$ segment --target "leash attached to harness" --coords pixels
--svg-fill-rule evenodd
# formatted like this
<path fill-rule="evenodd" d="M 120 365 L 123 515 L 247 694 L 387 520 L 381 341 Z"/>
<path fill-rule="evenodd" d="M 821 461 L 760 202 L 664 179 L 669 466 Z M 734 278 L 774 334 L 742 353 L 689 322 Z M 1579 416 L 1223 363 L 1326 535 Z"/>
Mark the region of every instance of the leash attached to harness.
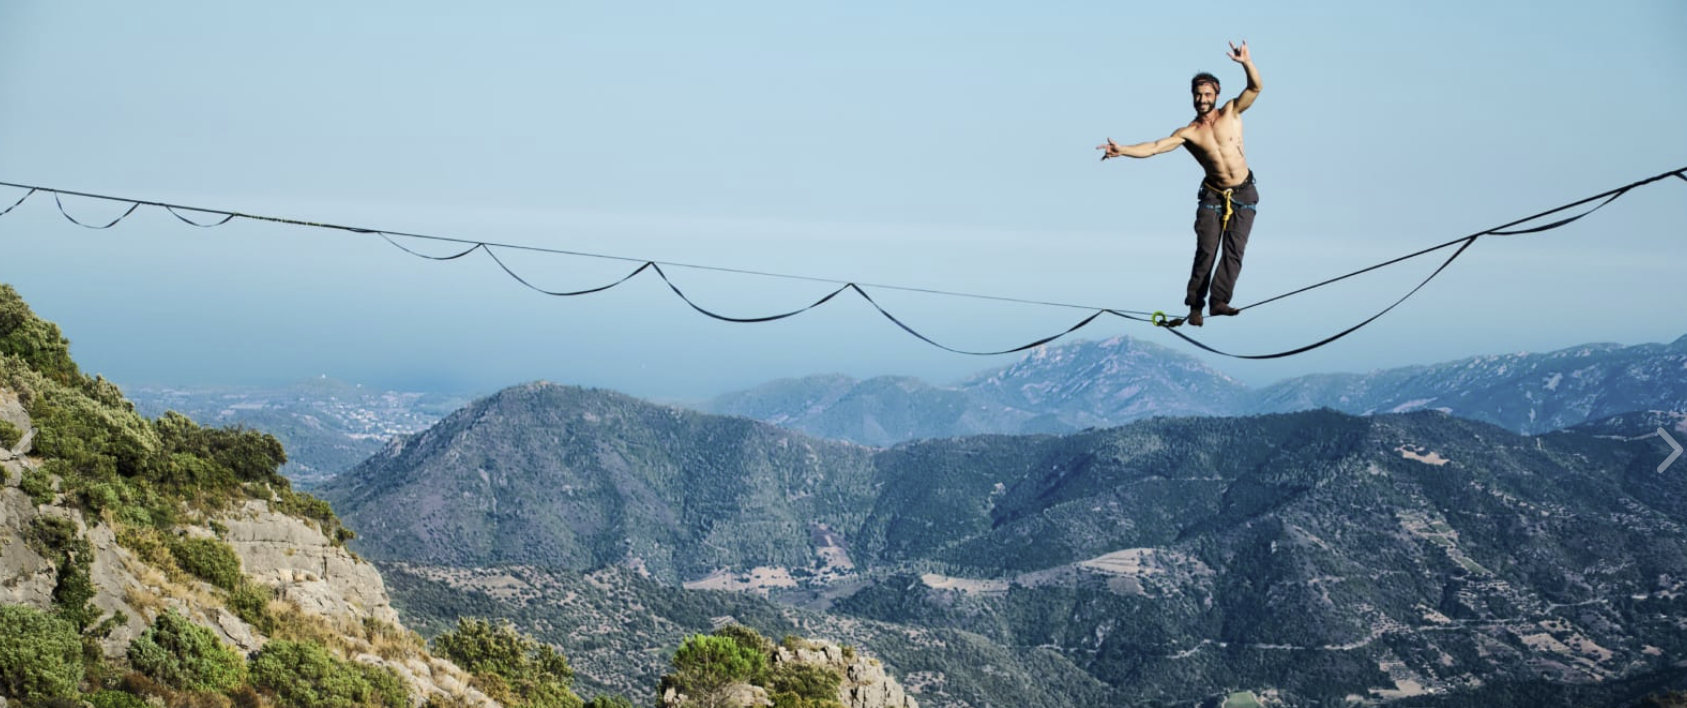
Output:
<path fill-rule="evenodd" d="M 1253 182 L 1253 176 L 1251 171 L 1245 181 L 1241 184 L 1231 188 L 1220 189 L 1209 182 L 1203 182 L 1202 187 L 1223 198 L 1224 202 L 1221 214 L 1221 233 L 1229 233 L 1228 224 L 1236 208 L 1256 209 L 1256 205 L 1243 202 L 1239 203 L 1234 200 L 1234 194 L 1236 190 L 1245 187 Z M 1211 209 L 1219 213 L 1219 205 L 1210 205 L 1202 204 L 1201 207 Z"/>
<path fill-rule="evenodd" d="M 1233 200 L 1234 188 L 1220 190 L 1209 183 L 1203 183 L 1204 187 L 1222 197 L 1224 201 L 1221 219 L 1221 234 L 1229 232 L 1228 223 L 1233 213 Z M 1218 211 L 1217 204 L 1206 208 L 1212 208 L 1214 211 Z"/>

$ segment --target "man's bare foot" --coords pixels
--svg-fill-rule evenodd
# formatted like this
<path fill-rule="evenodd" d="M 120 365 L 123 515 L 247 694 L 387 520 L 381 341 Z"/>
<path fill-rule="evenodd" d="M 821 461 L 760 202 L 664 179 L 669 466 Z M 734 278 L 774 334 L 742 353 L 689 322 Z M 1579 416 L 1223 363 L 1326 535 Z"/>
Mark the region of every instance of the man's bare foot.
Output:
<path fill-rule="evenodd" d="M 1240 313 L 1239 309 L 1231 307 L 1227 304 L 1223 303 L 1212 303 L 1209 307 L 1209 311 L 1212 316 L 1234 316 Z"/>
<path fill-rule="evenodd" d="M 1204 320 L 1200 308 L 1193 308 L 1186 320 L 1187 324 L 1197 327 L 1203 326 Z"/>

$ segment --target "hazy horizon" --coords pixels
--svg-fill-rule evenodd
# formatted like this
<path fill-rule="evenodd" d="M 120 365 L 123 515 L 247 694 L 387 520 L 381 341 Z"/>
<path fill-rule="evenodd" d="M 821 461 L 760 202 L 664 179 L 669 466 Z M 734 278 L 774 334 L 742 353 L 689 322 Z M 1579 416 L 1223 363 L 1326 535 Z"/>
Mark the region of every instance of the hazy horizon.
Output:
<path fill-rule="evenodd" d="M 280 388 L 316 380 L 329 380 L 349 385 L 364 386 L 384 391 L 480 397 L 508 388 L 538 381 L 591 388 L 603 388 L 661 403 L 683 404 L 702 403 L 721 395 L 740 392 L 765 384 L 786 380 L 797 380 L 817 376 L 843 375 L 860 381 L 882 376 L 916 378 L 928 384 L 941 387 L 952 386 L 972 377 L 1009 366 L 1009 364 L 986 366 L 950 380 L 934 380 L 894 372 L 862 377 L 834 371 L 818 371 L 802 375 L 777 377 L 688 397 L 664 395 L 660 393 L 643 393 L 606 386 L 542 377 L 480 387 L 424 380 L 388 382 L 378 380 L 362 381 L 339 377 L 329 373 L 289 379 L 254 379 L 222 382 L 114 381 L 121 387 L 156 387 L 190 389 L 255 389 Z M 1669 346 L 1676 339 L 1650 342 L 1580 342 L 1542 350 L 1507 352 L 1477 352 L 1444 360 L 1420 362 L 1382 369 L 1310 372 L 1261 382 L 1247 381 L 1224 370 L 1222 361 L 1217 365 L 1202 363 L 1241 382 L 1251 389 L 1260 389 L 1308 375 L 1343 374 L 1365 374 L 1399 368 L 1427 367 L 1487 356 L 1536 355 L 1576 349 L 1584 346 L 1615 345 L 1627 348 L 1652 344 Z M 1109 340 L 1076 338 L 1053 343 L 1044 347 L 1060 347 L 1094 343 Z M 1136 342 L 1152 344 L 1133 337 Z M 1175 349 L 1159 345 L 1177 354 Z M 73 357 L 76 346 L 72 341 Z"/>

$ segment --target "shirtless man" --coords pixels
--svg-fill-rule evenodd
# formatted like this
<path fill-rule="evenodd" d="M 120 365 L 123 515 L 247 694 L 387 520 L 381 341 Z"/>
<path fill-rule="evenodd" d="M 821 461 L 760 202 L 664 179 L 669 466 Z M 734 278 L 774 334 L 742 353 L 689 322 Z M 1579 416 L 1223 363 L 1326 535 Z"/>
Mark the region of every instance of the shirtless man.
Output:
<path fill-rule="evenodd" d="M 1202 73 L 1192 78 L 1191 87 L 1196 118 L 1163 140 L 1121 146 L 1111 139 L 1096 148 L 1104 151 L 1102 160 L 1121 156 L 1145 158 L 1184 146 L 1206 172 L 1198 196 L 1198 208 L 1194 226 L 1197 237 L 1197 247 L 1185 302 L 1192 309 L 1186 322 L 1195 326 L 1203 326 L 1202 307 L 1211 291 L 1210 314 L 1215 316 L 1240 314 L 1230 304 L 1254 217 L 1258 196 L 1253 175 L 1245 160 L 1241 114 L 1253 105 L 1260 91 L 1260 81 L 1245 40 L 1240 47 L 1231 42 L 1228 58 L 1244 66 L 1248 85 L 1237 97 L 1216 109 L 1220 82 L 1212 74 Z M 1222 254 L 1214 274 L 1214 262 L 1222 243 Z"/>

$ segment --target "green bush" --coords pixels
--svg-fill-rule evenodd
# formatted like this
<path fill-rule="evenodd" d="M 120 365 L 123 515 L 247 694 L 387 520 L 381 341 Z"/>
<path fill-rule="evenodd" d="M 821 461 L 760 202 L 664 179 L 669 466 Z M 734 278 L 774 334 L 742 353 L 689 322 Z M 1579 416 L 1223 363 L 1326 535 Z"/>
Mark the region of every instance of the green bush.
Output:
<path fill-rule="evenodd" d="M 67 620 L 79 631 L 87 628 L 99 615 L 99 610 L 90 603 L 96 592 L 89 575 L 94 553 L 87 540 L 81 537 L 75 522 L 63 517 L 43 515 L 32 521 L 27 540 L 31 548 L 54 564 L 57 576 L 53 594 L 53 601 L 60 618 Z"/>
<path fill-rule="evenodd" d="M 835 697 L 826 699 L 809 698 L 793 692 L 782 692 L 771 695 L 772 708 L 842 708 L 842 704 L 837 701 Z"/>
<path fill-rule="evenodd" d="M 126 524 L 161 529 L 174 529 L 180 514 L 180 506 L 178 500 L 163 496 L 149 486 L 144 485 L 134 486 L 124 485 L 128 491 L 123 504 L 116 510 L 116 518 Z"/>
<path fill-rule="evenodd" d="M 737 624 L 728 624 L 717 629 L 712 633 L 714 636 L 730 638 L 742 647 L 763 654 L 770 654 L 773 649 L 772 641 L 751 628 Z"/>
<path fill-rule="evenodd" d="M 824 703 L 828 701 L 836 702 L 842 677 L 835 669 L 822 665 L 794 662 L 785 662 L 770 670 L 767 688 L 770 694 L 789 693 L 814 702 Z"/>
<path fill-rule="evenodd" d="M 227 543 L 213 538 L 181 538 L 170 543 L 170 551 L 181 568 L 219 588 L 233 592 L 243 581 L 239 557 Z"/>
<path fill-rule="evenodd" d="M 69 387 L 49 385 L 43 390 L 37 391 L 27 408 L 39 432 L 35 442 L 35 452 L 42 457 L 63 460 L 73 472 L 64 476 L 68 479 L 73 475 L 99 480 L 122 477 L 147 477 L 158 465 L 158 436 L 146 419 L 133 412 L 119 395 L 115 405 L 95 399 L 83 391 Z"/>
<path fill-rule="evenodd" d="M 22 432 L 14 425 L 10 422 L 5 420 L 0 420 L 0 449 L 10 450 L 14 446 L 22 439 Z"/>
<path fill-rule="evenodd" d="M 86 700 L 96 708 L 150 708 L 144 699 L 134 694 L 116 690 L 102 690 L 86 696 Z"/>
<path fill-rule="evenodd" d="M 26 468 L 21 476 L 19 489 L 30 497 L 33 503 L 38 505 L 52 502 L 54 493 L 52 477 L 48 469 L 52 462 L 37 468 Z"/>
<path fill-rule="evenodd" d="M 266 635 L 273 635 L 277 627 L 277 620 L 269 609 L 269 604 L 275 597 L 275 592 L 272 588 L 243 581 L 228 597 L 227 605 L 238 617 Z"/>
<path fill-rule="evenodd" d="M 170 410 L 153 424 L 161 449 L 169 462 L 161 472 L 166 483 L 178 486 L 231 490 L 244 482 L 286 483 L 276 470 L 286 461 L 284 449 L 277 439 L 265 433 L 240 427 L 222 428 L 202 427 L 185 416 Z"/>
<path fill-rule="evenodd" d="M 487 620 L 461 617 L 455 630 L 441 634 L 433 640 L 434 649 L 473 674 L 494 698 L 509 703 L 537 708 L 576 708 L 583 704 L 571 689 L 572 671 L 564 656 L 553 647 L 521 634 L 507 621 L 496 626 Z"/>
<path fill-rule="evenodd" d="M 120 483 L 106 482 L 87 482 L 78 485 L 74 492 L 76 497 L 84 507 L 97 515 L 108 509 L 115 511 L 120 510 L 124 503 L 124 493 L 126 487 Z"/>
<path fill-rule="evenodd" d="M 279 705 L 297 708 L 347 708 L 370 705 L 394 708 L 409 708 L 409 699 L 400 679 L 387 670 L 337 660 L 322 646 L 313 642 L 297 642 L 276 639 L 269 642 L 249 660 L 249 677 L 252 685 L 272 694 Z"/>
<path fill-rule="evenodd" d="M 244 679 L 244 668 L 241 656 L 223 644 L 211 630 L 195 624 L 172 609 L 158 616 L 147 630 L 131 642 L 128 649 L 128 660 L 137 670 L 159 682 L 177 689 L 204 692 L 222 692 L 239 685 Z"/>
<path fill-rule="evenodd" d="M 390 669 L 358 663 L 346 663 L 347 668 L 359 675 L 370 687 L 369 697 L 364 700 L 367 705 L 395 708 L 411 708 L 408 687 L 400 677 Z"/>
<path fill-rule="evenodd" d="M 27 606 L 17 605 L 0 605 L 0 626 L 6 629 L 0 633 L 0 694 L 32 704 L 59 698 L 73 698 L 77 696 L 77 687 L 84 673 L 82 642 L 77 628 L 67 621 Z"/>
<path fill-rule="evenodd" d="M 37 318 L 20 296 L 10 285 L 0 284 L 0 356 L 16 356 L 34 370 L 61 384 L 71 384 L 82 377 L 69 352 L 69 344 L 55 324 Z"/>
<path fill-rule="evenodd" d="M 584 704 L 584 708 L 634 708 L 634 704 L 626 697 L 616 694 L 601 694 L 596 696 Z"/>
<path fill-rule="evenodd" d="M 762 673 L 766 665 L 766 654 L 742 645 L 735 638 L 725 636 L 693 635 L 685 639 L 672 660 L 674 672 L 669 679 L 680 692 L 706 703 L 710 703 L 733 683 L 746 682 Z"/>

